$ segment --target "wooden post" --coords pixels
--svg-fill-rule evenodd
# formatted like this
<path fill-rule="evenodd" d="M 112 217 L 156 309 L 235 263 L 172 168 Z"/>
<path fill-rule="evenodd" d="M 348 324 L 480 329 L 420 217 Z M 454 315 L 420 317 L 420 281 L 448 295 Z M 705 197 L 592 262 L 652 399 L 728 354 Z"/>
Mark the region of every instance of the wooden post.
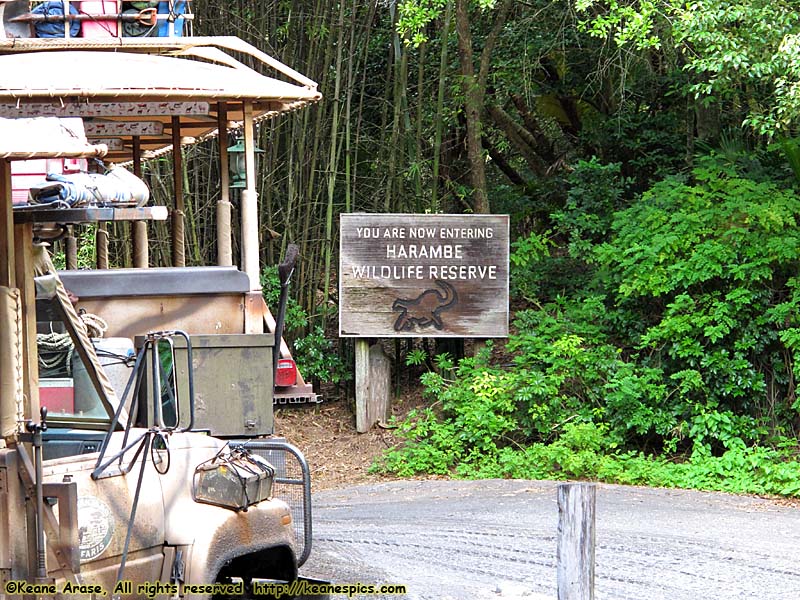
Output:
<path fill-rule="evenodd" d="M 136 268 L 149 268 L 149 251 L 147 221 L 136 221 L 132 223 L 133 253 L 133 266 Z M 142 159 L 141 144 L 141 140 L 139 136 L 133 136 L 133 168 L 134 174 L 138 177 L 142 178 L 141 157 Z"/>
<path fill-rule="evenodd" d="M 260 281 L 258 219 L 258 198 L 256 187 L 254 125 L 253 108 L 252 103 L 245 101 L 243 105 L 243 132 L 245 149 L 246 179 L 246 188 L 242 190 L 240 206 L 241 216 L 241 236 L 242 240 L 241 253 L 241 268 L 249 277 L 252 292 L 261 290 Z"/>
<path fill-rule="evenodd" d="M 173 153 L 173 171 L 175 203 L 172 215 L 172 257 L 173 267 L 186 267 L 185 256 L 185 236 L 184 225 L 185 209 L 183 185 L 183 161 L 181 145 L 181 136 L 180 117 L 174 115 L 171 120 Z"/>
<path fill-rule="evenodd" d="M 97 226 L 95 243 L 96 247 L 96 267 L 101 270 L 109 268 L 109 235 L 106 222 L 98 222 Z"/>
<path fill-rule="evenodd" d="M 73 225 L 67 225 L 67 234 L 64 239 L 65 249 L 65 254 L 66 270 L 77 270 L 78 266 L 77 254 L 78 250 L 77 244 L 77 240 L 74 233 Z"/>
<path fill-rule="evenodd" d="M 149 253 L 147 221 L 135 221 L 133 224 L 133 238 L 134 242 L 133 261 L 134 268 L 149 268 Z"/>
<path fill-rule="evenodd" d="M 217 204 L 217 265 L 222 266 L 229 266 L 233 265 L 232 248 L 232 232 L 231 223 L 232 205 L 230 201 L 229 160 L 227 148 L 228 143 L 227 126 L 227 106 L 225 102 L 220 102 L 218 109 L 218 139 L 220 159 L 220 198 Z"/>
<path fill-rule="evenodd" d="M 33 225 L 29 223 L 15 226 L 15 232 L 16 280 L 21 296 L 21 313 L 22 321 L 21 326 L 22 340 L 23 393 L 27 401 L 24 405 L 24 418 L 39 421 L 39 386 L 37 340 L 37 324 L 36 320 L 33 253 Z"/>
<path fill-rule="evenodd" d="M 10 162 L 5 159 L 0 159 L 0 286 L 11 288 L 15 287 L 15 261 L 14 230 L 12 206 L 12 190 Z M 6 352 L 6 348 L 1 351 Z"/>
<path fill-rule="evenodd" d="M 559 515 L 557 553 L 557 570 L 558 600 L 593 600 L 594 596 L 595 530 L 595 515 L 596 485 L 589 483 L 572 483 L 558 485 L 558 501 Z"/>
<path fill-rule="evenodd" d="M 375 344 L 370 347 L 368 340 L 361 338 L 356 340 L 355 358 L 356 366 L 356 428 L 358 433 L 365 433 L 377 422 L 384 422 L 388 420 L 390 412 L 391 384 L 391 367 L 389 358 L 385 355 L 380 344 Z"/>

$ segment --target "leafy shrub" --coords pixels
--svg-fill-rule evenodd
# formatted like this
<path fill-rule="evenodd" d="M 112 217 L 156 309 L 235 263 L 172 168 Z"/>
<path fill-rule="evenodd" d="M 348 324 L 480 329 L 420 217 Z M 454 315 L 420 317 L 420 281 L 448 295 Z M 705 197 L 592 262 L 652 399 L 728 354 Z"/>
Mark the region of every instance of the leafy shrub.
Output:
<path fill-rule="evenodd" d="M 625 203 L 625 191 L 630 182 L 621 176 L 621 163 L 601 164 L 595 156 L 588 161 L 579 160 L 568 177 L 569 188 L 564 208 L 551 216 L 558 228 L 568 236 L 570 256 L 581 257 L 591 246 L 593 242 L 603 241 L 611 227 L 613 216 Z"/>
<path fill-rule="evenodd" d="M 580 219 L 575 213 L 568 226 L 586 243 L 582 256 L 590 262 L 591 284 L 517 313 L 506 349 L 513 361 L 499 368 L 483 357 L 462 360 L 449 380 L 432 371 L 421 378 L 426 391 L 436 401 L 399 425 L 398 434 L 406 443 L 387 452 L 376 468 L 407 475 L 423 471 L 469 477 L 595 478 L 621 483 L 690 487 L 723 491 L 800 495 L 800 466 L 794 430 L 800 408 L 795 392 L 800 344 L 800 305 L 798 263 L 800 202 L 791 189 L 741 176 L 734 165 L 711 158 L 699 159 L 691 181 L 674 177 L 657 184 L 630 207 L 616 212 L 605 234 L 598 221 Z M 524 278 L 517 288 L 533 301 L 540 290 L 523 274 L 526 267 L 540 268 L 552 252 L 549 237 L 532 235 L 514 244 L 512 276 Z"/>
<path fill-rule="evenodd" d="M 293 342 L 294 351 L 293 356 L 301 372 L 320 381 L 339 383 L 351 379 L 352 375 L 346 364 L 335 350 L 330 339 L 326 338 L 323 329 L 319 326 L 315 326 L 307 336 L 295 338 Z"/>
<path fill-rule="evenodd" d="M 274 313 L 278 311 L 281 288 L 277 266 L 269 266 L 262 269 L 260 280 L 264 300 Z M 289 295 L 287 299 L 286 309 L 284 321 L 286 330 L 290 331 L 305 328 L 308 323 L 308 317 L 306 311 L 298 303 L 295 298 Z"/>
<path fill-rule="evenodd" d="M 609 292 L 628 320 L 646 323 L 639 336 L 631 336 L 630 345 L 660 367 L 675 386 L 672 402 L 680 405 L 691 436 L 698 443 L 728 448 L 731 440 L 757 441 L 766 433 L 765 424 L 778 431 L 792 418 L 793 378 L 797 355 L 794 341 L 800 316 L 794 274 L 797 270 L 800 239 L 797 229 L 800 201 L 792 190 L 740 177 L 734 168 L 711 159 L 699 160 L 693 185 L 673 178 L 657 184 L 636 205 L 616 215 L 613 226 L 615 238 L 597 248 L 596 257 L 608 277 Z M 789 399 L 776 412 L 775 398 Z"/>

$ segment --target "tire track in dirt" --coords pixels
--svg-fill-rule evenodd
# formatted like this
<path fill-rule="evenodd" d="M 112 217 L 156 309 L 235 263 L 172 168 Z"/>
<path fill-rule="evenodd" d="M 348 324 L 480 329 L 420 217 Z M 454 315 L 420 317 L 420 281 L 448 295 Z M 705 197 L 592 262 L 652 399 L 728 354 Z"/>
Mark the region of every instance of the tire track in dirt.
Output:
<path fill-rule="evenodd" d="M 557 519 L 556 484 L 552 482 L 494 481 L 405 481 L 324 491 L 315 496 L 314 549 L 303 574 L 347 582 L 407 584 L 409 599 L 552 599 L 556 598 L 555 557 Z M 743 598 L 774 600 L 800 597 L 800 509 L 768 500 L 699 492 L 598 485 L 597 501 L 596 596 L 597 600 L 713 600 Z M 402 596 L 370 596 L 389 599 Z"/>

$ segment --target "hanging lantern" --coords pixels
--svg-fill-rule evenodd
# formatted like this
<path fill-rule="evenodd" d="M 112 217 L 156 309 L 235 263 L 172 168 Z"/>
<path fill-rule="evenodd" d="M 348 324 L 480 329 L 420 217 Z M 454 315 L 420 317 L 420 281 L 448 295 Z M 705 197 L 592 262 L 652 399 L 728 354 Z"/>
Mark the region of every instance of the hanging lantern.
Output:
<path fill-rule="evenodd" d="M 246 180 L 247 174 L 245 155 L 245 144 L 240 138 L 235 144 L 227 149 L 228 154 L 230 182 L 230 188 L 247 188 Z M 257 156 L 266 152 L 258 148 L 254 148 L 257 169 Z"/>

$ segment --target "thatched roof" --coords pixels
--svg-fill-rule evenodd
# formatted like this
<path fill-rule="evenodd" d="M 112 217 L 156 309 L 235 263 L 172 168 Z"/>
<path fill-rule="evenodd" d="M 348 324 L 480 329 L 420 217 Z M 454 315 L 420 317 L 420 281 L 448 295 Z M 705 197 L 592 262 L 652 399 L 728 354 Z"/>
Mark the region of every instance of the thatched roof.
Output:
<path fill-rule="evenodd" d="M 0 56 L 0 101 L 16 102 L 20 99 L 83 98 L 105 102 L 111 101 L 170 100 L 229 101 L 246 99 L 255 101 L 258 107 L 280 107 L 317 100 L 320 96 L 317 92 L 261 75 L 252 70 L 199 62 L 183 58 L 115 52 L 66 51 L 57 53 L 35 53 Z"/>
<path fill-rule="evenodd" d="M 137 134 L 145 157 L 172 149 L 172 123 L 176 116 L 180 122 L 180 135 L 184 142 L 199 140 L 216 133 L 221 102 L 227 111 L 226 126 L 236 128 L 243 118 L 243 102 L 251 105 L 256 120 L 295 110 L 321 99 L 315 83 L 236 38 L 192 38 L 143 40 L 119 38 L 103 40 L 17 40 L 0 43 L 0 117 L 63 116 L 80 116 L 87 120 L 87 135 L 106 142 L 101 132 L 115 122 L 123 123 L 122 127 L 138 122 L 158 125 L 154 131 Z M 132 158 L 134 126 L 121 133 L 118 126 L 112 137 L 117 141 L 110 145 L 108 158 L 120 162 Z M 290 79 L 292 83 L 264 75 L 259 71 L 271 71 Z M 185 103 L 192 103 L 192 110 L 185 110 Z"/>

